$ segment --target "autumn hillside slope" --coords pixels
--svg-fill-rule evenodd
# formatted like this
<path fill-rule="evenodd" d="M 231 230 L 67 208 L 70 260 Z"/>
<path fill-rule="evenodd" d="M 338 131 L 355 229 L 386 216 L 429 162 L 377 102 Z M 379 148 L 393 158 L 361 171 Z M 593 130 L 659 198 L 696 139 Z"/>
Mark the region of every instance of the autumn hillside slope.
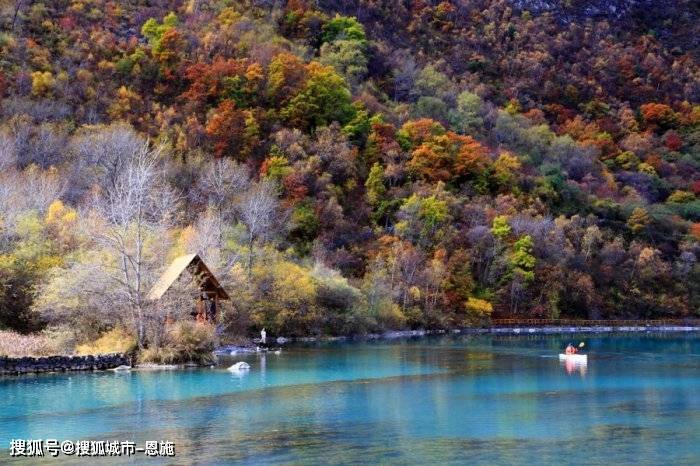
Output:
<path fill-rule="evenodd" d="M 565 2 L 485 0 L 464 1 L 111 1 L 104 0 L 0 1 L 0 326 L 26 331 L 70 325 L 78 342 L 127 322 L 141 344 L 159 344 L 163 321 L 184 310 L 179 300 L 155 311 L 143 297 L 172 257 L 197 250 L 235 299 L 219 322 L 230 333 L 252 332 L 264 326 L 274 334 L 344 334 L 394 328 L 444 328 L 483 323 L 493 316 L 612 318 L 697 317 L 700 313 L 700 76 L 697 4 L 679 1 L 659 12 L 643 1 Z"/>

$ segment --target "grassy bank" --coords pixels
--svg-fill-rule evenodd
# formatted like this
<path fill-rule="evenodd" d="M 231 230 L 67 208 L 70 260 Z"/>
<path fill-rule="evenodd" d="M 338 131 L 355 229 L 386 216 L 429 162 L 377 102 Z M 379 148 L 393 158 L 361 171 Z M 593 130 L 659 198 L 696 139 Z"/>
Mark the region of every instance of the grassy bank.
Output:
<path fill-rule="evenodd" d="M 212 353 L 219 342 L 213 325 L 190 322 L 177 322 L 166 327 L 158 341 L 143 348 L 139 348 L 135 336 L 123 327 L 117 327 L 103 333 L 97 339 L 90 341 L 81 341 L 72 330 L 64 328 L 60 329 L 52 328 L 34 334 L 22 334 L 12 331 L 0 331 L 0 356 L 19 357 L 29 356 L 34 357 L 60 355 L 94 355 L 120 353 L 119 354 L 135 354 L 139 363 L 175 364 L 182 363 L 210 363 Z"/>

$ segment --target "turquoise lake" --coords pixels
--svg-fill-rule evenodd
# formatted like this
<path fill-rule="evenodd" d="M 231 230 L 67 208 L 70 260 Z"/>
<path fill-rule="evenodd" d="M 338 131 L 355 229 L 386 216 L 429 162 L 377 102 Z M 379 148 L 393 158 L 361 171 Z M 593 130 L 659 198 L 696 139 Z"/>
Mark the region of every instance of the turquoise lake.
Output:
<path fill-rule="evenodd" d="M 216 368 L 124 373 L 102 372 L 0 378 L 0 461 L 34 464 L 34 460 L 9 460 L 10 439 L 106 440 L 134 440 L 138 445 L 150 440 L 167 440 L 175 442 L 175 458 L 92 459 L 61 456 L 45 464 L 88 462 L 94 464 L 450 464 L 700 464 L 700 333 L 678 334 L 576 335 L 475 335 L 354 343 L 330 343 L 285 348 L 282 353 L 227 356 Z M 557 356 L 566 343 L 584 341 L 590 358 L 586 367 L 562 365 Z M 247 361 L 252 367 L 246 374 L 232 374 L 224 369 L 236 361 Z"/>

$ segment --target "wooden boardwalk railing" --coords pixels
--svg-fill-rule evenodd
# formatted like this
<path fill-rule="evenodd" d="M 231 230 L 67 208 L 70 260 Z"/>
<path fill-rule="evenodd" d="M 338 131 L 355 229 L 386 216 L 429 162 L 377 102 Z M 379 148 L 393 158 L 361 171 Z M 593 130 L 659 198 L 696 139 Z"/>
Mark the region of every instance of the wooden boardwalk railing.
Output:
<path fill-rule="evenodd" d="M 491 319 L 491 326 L 514 327 L 545 327 L 549 326 L 560 327 L 642 327 L 647 326 L 651 327 L 666 326 L 700 326 L 700 319 L 663 319 L 641 320 L 597 320 L 563 319 L 525 319 L 510 318 L 506 319 Z"/>

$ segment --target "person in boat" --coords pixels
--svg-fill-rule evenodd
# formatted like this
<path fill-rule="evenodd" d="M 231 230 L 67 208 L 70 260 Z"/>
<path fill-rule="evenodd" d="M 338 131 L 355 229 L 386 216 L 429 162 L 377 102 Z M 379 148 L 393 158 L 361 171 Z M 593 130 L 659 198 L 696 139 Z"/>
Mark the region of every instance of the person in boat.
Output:
<path fill-rule="evenodd" d="M 565 354 L 570 355 L 576 354 L 577 352 L 577 350 L 570 342 L 566 348 L 565 353 Z"/>

